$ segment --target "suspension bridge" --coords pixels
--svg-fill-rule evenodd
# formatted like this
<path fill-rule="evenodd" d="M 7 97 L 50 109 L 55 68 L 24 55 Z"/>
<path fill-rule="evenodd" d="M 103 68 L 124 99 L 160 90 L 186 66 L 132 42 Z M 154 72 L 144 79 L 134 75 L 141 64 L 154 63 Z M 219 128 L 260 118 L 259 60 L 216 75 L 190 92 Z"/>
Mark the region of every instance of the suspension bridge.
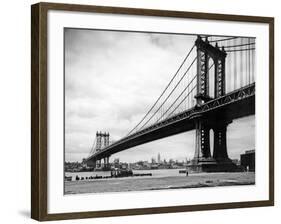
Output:
<path fill-rule="evenodd" d="M 195 141 L 194 157 L 188 168 L 195 171 L 234 171 L 236 167 L 228 156 L 227 147 L 227 126 L 235 119 L 255 114 L 255 38 L 239 37 L 197 36 L 194 44 L 191 48 L 173 76 L 155 102 L 139 122 L 130 130 L 126 136 L 115 142 L 109 142 L 109 133 L 96 132 L 96 139 L 86 160 L 87 165 L 97 167 L 101 167 L 103 162 L 104 167 L 109 167 L 109 158 L 111 155 L 130 148 L 166 137 L 196 129 Z M 210 130 L 213 129 L 213 153 L 211 153 L 210 146 Z"/>

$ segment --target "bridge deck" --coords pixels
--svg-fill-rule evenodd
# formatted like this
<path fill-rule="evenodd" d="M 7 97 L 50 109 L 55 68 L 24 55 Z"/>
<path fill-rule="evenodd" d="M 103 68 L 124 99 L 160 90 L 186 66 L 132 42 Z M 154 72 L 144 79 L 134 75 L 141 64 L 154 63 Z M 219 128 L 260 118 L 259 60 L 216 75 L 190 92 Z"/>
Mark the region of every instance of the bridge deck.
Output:
<path fill-rule="evenodd" d="M 203 116 L 207 119 L 212 119 L 219 120 L 218 116 L 224 115 L 224 119 L 232 120 L 255 114 L 255 83 L 252 84 L 229 93 L 219 98 L 214 99 L 206 103 L 199 107 L 194 107 L 190 109 L 160 122 L 142 130 L 126 137 L 114 143 L 90 156 L 87 160 L 97 160 L 111 155 L 135 146 L 177 134 L 195 129 L 195 124 L 194 119 L 199 116 Z"/>

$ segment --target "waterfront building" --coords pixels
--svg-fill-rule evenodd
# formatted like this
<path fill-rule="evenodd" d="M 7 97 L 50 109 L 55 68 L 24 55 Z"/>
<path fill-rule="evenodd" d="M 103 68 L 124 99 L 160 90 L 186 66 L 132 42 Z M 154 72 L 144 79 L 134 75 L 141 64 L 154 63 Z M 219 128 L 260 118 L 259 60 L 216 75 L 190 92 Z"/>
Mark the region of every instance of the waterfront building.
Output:
<path fill-rule="evenodd" d="M 255 171 L 255 150 L 249 150 L 245 151 L 245 153 L 240 155 L 240 161 L 241 165 L 244 169 L 246 171 Z"/>

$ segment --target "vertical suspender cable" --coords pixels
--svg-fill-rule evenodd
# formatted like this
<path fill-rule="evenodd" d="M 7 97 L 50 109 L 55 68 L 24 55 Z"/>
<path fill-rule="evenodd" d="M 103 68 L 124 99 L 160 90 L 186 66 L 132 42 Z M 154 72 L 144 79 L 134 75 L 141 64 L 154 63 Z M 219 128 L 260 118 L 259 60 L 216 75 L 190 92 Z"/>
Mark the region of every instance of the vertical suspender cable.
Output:
<path fill-rule="evenodd" d="M 250 85 L 252 81 L 252 70 L 251 66 L 252 62 L 252 52 L 251 51 L 253 50 L 249 50 L 249 73 Z M 250 45 L 250 40 L 252 39 L 248 38 L 248 42 Z"/>
<path fill-rule="evenodd" d="M 245 53 L 245 68 L 246 66 L 245 71 L 246 81 L 246 85 L 250 84 L 249 83 L 248 76 L 248 57 L 247 53 L 248 55 L 248 50 L 246 50 Z M 248 46 L 245 48 L 248 49 Z M 247 39 L 246 40 L 247 42 Z"/>
<path fill-rule="evenodd" d="M 243 53 L 244 52 L 240 51 L 240 55 L 239 59 L 240 58 L 239 62 L 239 66 L 240 70 L 239 69 L 240 78 L 239 76 L 240 80 L 240 87 L 243 87 Z M 242 42 L 242 38 L 240 38 L 240 44 L 244 44 Z"/>
<path fill-rule="evenodd" d="M 256 53 L 255 55 L 255 50 L 253 50 L 252 63 L 252 67 L 253 65 L 252 69 L 253 67 L 252 71 L 253 75 L 252 73 L 252 82 L 255 82 L 255 57 Z M 255 43 L 255 38 L 253 38 L 253 39 Z"/>
<path fill-rule="evenodd" d="M 249 83 L 247 84 L 250 84 L 250 46 L 248 45 L 248 77 Z M 250 43 L 250 38 L 248 38 L 248 44 Z"/>
<path fill-rule="evenodd" d="M 237 87 L 237 60 L 236 55 L 237 57 L 236 51 L 232 52 L 234 53 L 234 57 L 233 55 L 234 59 L 233 61 L 234 67 L 233 66 L 234 72 L 233 70 L 234 73 L 234 91 Z M 236 40 L 238 39 L 234 39 L 234 43 L 232 44 L 236 45 Z"/>

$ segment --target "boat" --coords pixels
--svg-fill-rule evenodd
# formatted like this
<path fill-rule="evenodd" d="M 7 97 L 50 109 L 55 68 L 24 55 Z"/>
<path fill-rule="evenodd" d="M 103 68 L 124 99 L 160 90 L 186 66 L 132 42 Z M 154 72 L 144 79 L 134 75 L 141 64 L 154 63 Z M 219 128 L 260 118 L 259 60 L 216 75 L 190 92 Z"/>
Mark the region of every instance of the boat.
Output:
<path fill-rule="evenodd" d="M 72 176 L 65 176 L 65 181 L 72 181 Z"/>
<path fill-rule="evenodd" d="M 123 169 L 115 168 L 111 170 L 111 177 L 126 177 L 133 176 L 133 173 L 131 169 Z"/>

